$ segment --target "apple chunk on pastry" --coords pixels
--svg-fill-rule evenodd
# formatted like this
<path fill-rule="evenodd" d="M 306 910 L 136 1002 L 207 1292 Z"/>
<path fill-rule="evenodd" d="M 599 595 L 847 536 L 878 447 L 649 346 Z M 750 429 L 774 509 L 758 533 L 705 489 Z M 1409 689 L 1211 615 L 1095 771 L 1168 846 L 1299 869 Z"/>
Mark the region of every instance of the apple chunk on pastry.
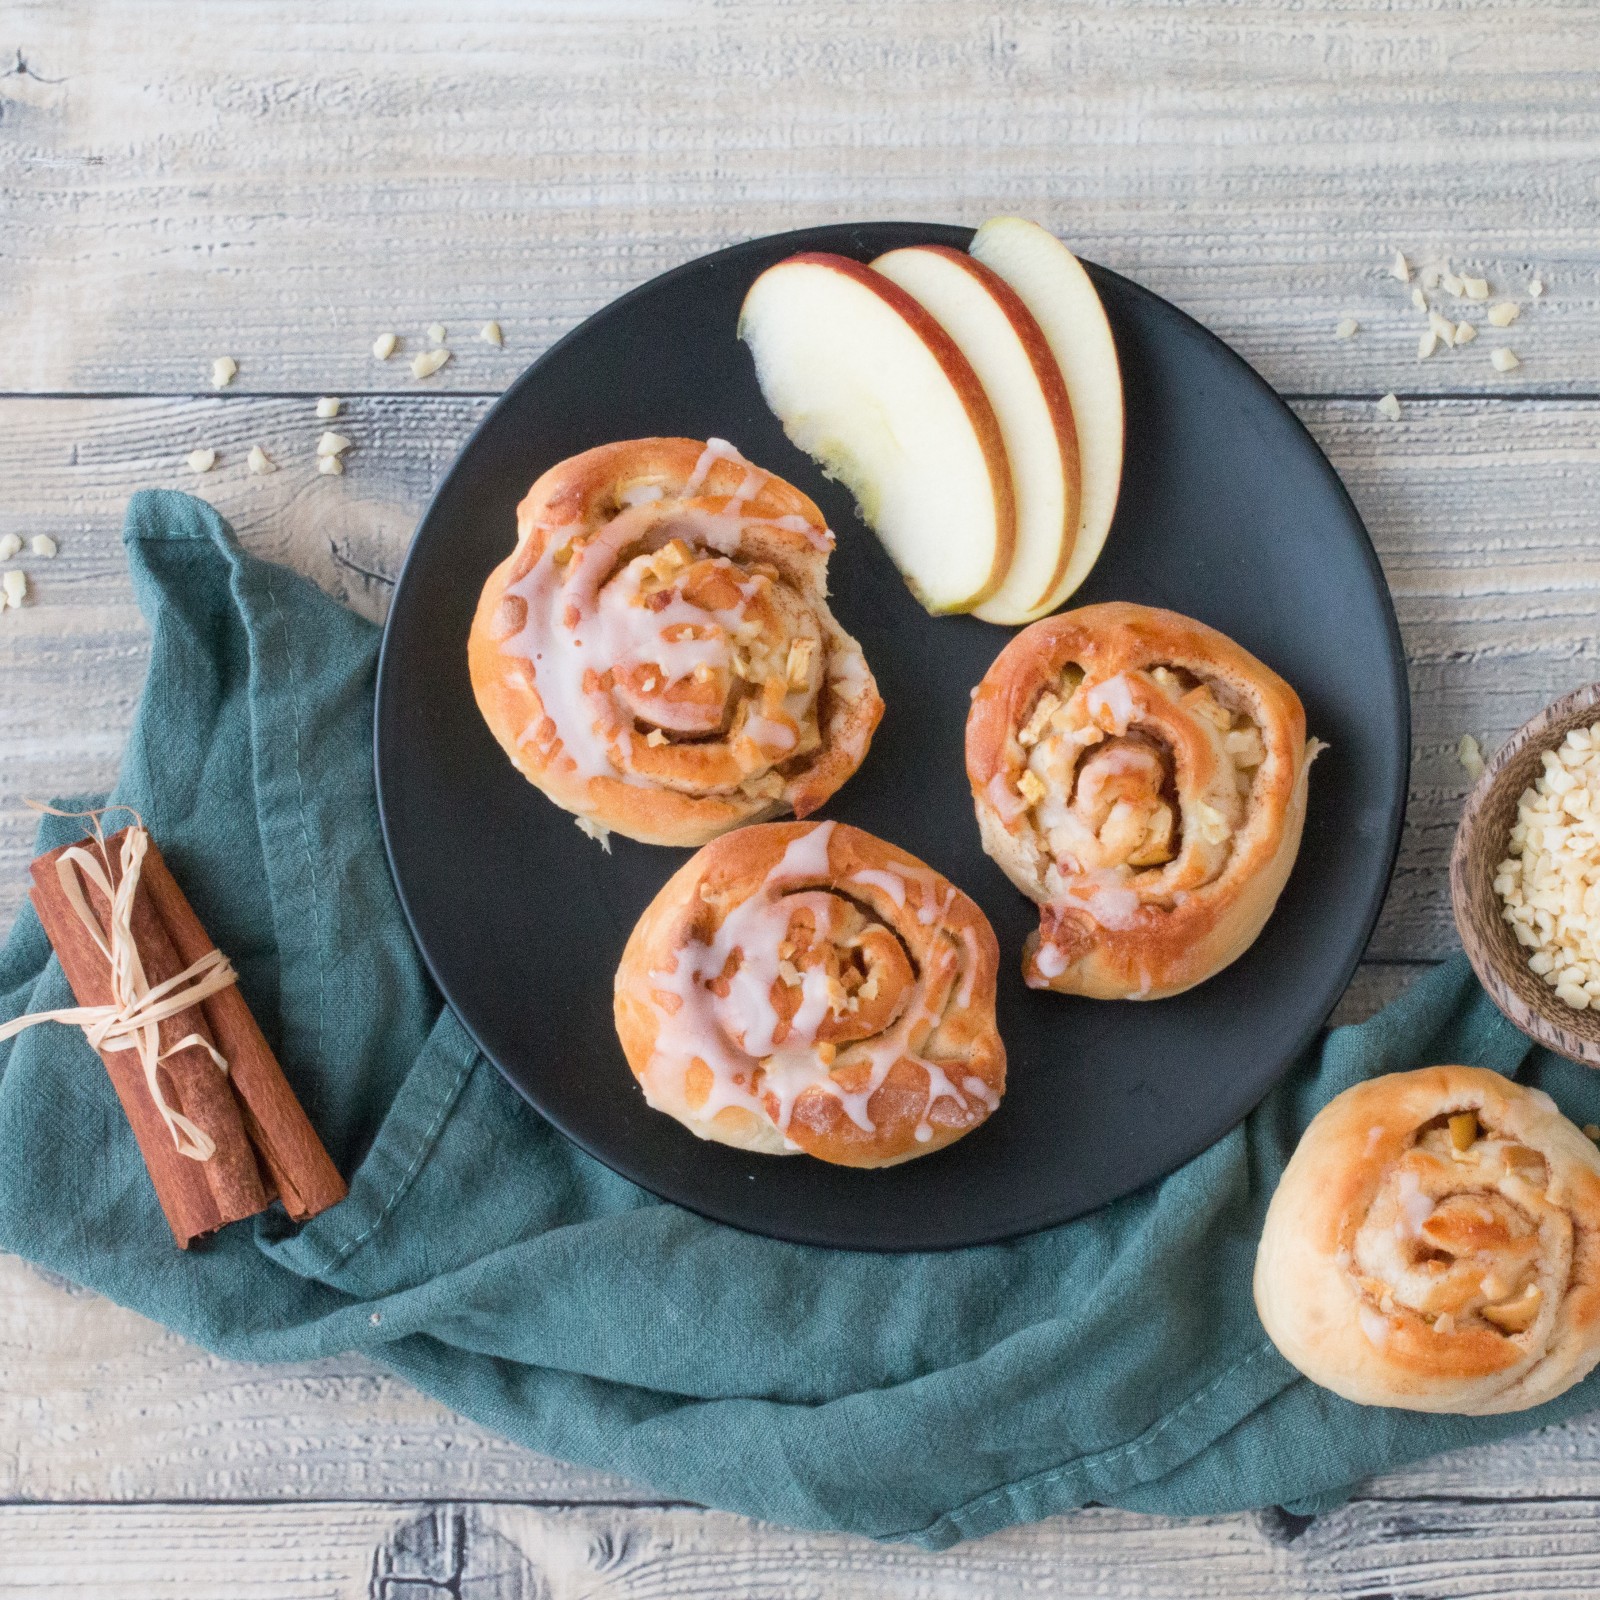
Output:
<path fill-rule="evenodd" d="M 1017 293 L 1000 276 L 968 254 L 941 245 L 901 248 L 875 259 L 872 267 L 908 292 L 937 320 L 971 362 L 995 410 L 1010 463 L 1017 514 L 1017 540 L 1011 564 L 998 590 L 972 609 L 985 621 L 1013 625 L 1031 621 L 1062 585 L 1075 546 L 1079 524 L 1079 452 L 1074 418 L 1061 368 L 1039 324 Z"/>
<path fill-rule="evenodd" d="M 1011 468 L 996 411 L 966 355 L 936 319 L 897 283 L 857 261 L 826 253 L 803 253 L 777 263 L 758 277 L 743 300 L 738 332 L 752 352 L 761 392 L 791 440 L 846 486 L 920 602 L 932 613 L 969 611 L 998 592 L 1013 561 L 1017 518 Z"/>

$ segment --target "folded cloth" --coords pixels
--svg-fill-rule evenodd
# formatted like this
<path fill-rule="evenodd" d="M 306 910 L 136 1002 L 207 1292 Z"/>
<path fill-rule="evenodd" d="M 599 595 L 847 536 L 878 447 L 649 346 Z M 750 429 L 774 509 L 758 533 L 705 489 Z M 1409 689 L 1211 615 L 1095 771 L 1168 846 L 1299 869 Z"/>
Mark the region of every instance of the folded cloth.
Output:
<path fill-rule="evenodd" d="M 1372 1022 L 1331 1032 L 1245 1123 L 1165 1181 L 1070 1224 L 1000 1246 L 901 1257 L 832 1252 L 750 1236 L 657 1201 L 570 1146 L 504 1083 L 432 990 L 406 930 L 380 842 L 369 748 L 378 632 L 294 574 L 246 555 L 211 508 L 179 493 L 140 493 L 129 506 L 125 535 L 135 588 L 154 635 L 150 672 L 114 799 L 138 807 L 243 988 L 352 1192 L 345 1202 L 297 1230 L 275 1209 L 186 1254 L 175 1250 L 107 1077 L 78 1032 L 35 1027 L 0 1050 L 0 1246 L 102 1292 L 228 1358 L 299 1361 L 359 1349 L 471 1418 L 538 1451 L 628 1475 L 659 1492 L 790 1524 L 942 1546 L 1091 1501 L 1185 1515 L 1282 1502 L 1316 1509 L 1362 1476 L 1426 1454 L 1559 1420 L 1600 1400 L 1597 1377 L 1525 1416 L 1466 1419 L 1357 1408 L 1299 1378 L 1266 1340 L 1251 1305 L 1250 1272 L 1266 1203 L 1299 1132 L 1320 1105 L 1364 1076 L 1441 1061 L 1476 1063 L 1539 1084 L 1576 1122 L 1600 1121 L 1600 1077 L 1535 1049 L 1494 1010 L 1459 957 L 1424 979 Z M 31 910 L 23 911 L 0 958 L 0 1019 L 70 1003 L 66 983 Z M 77 825 L 49 818 L 38 848 L 64 842 Z"/>

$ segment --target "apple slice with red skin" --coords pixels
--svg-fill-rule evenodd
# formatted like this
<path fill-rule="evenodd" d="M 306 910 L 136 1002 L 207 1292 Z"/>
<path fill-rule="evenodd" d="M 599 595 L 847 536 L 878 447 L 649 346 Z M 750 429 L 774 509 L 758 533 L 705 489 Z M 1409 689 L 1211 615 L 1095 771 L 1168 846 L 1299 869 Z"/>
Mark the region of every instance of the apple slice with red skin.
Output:
<path fill-rule="evenodd" d="M 969 253 L 1006 281 L 1032 313 L 1041 328 L 1062 371 L 1077 430 L 1081 483 L 1081 508 L 1076 540 L 1068 565 L 1055 590 L 1027 621 L 1057 609 L 1084 580 L 1101 552 L 1115 513 L 1121 482 L 1124 446 L 1124 411 L 1120 367 L 1111 330 L 1093 283 L 1077 258 L 1050 232 L 1020 217 L 998 217 L 982 224 L 972 242 Z"/>
<path fill-rule="evenodd" d="M 972 256 L 946 246 L 926 245 L 897 249 L 875 259 L 871 266 L 909 293 L 935 318 L 966 356 L 984 387 L 997 417 L 1011 467 L 1017 514 L 1017 540 L 1012 562 L 998 590 L 972 609 L 983 620 L 1013 626 L 1033 619 L 1063 581 L 1078 533 L 1080 512 L 1078 441 L 1062 371 L 1036 319 L 1010 285 Z"/>
<path fill-rule="evenodd" d="M 997 591 L 1011 563 L 1016 537 L 1016 512 L 1011 470 L 996 414 L 970 362 L 936 320 L 904 290 L 866 265 L 835 254 L 812 252 L 789 257 L 763 272 L 750 287 L 741 310 L 738 335 L 751 349 L 762 394 L 793 442 L 852 491 L 860 509 L 921 603 L 933 613 L 969 611 Z"/>

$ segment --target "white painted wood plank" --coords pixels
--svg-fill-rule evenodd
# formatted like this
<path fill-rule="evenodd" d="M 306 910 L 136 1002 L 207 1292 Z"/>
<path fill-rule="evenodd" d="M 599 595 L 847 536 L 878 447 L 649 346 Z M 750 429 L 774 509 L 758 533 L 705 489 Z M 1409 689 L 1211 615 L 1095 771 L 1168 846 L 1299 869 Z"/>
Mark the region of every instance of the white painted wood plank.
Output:
<path fill-rule="evenodd" d="M 561 1501 L 655 1498 L 615 1476 L 574 1467 L 527 1452 L 450 1412 L 373 1363 L 354 1356 L 290 1365 L 249 1365 L 216 1358 L 146 1319 L 12 1257 L 0 1254 L 0 1501 L 271 1500 L 491 1497 Z"/>
<path fill-rule="evenodd" d="M 18 799 L 109 783 L 143 672 L 144 630 L 131 604 L 118 535 L 125 497 L 134 484 L 168 485 L 201 491 L 231 518 L 251 549 L 295 566 L 368 615 L 378 617 L 421 505 L 489 401 L 441 396 L 352 399 L 339 426 L 356 441 L 344 479 L 317 478 L 311 461 L 319 425 L 306 399 L 0 400 L 0 480 L 9 483 L 0 532 L 50 532 L 61 544 L 55 562 L 24 561 L 37 586 L 36 604 L 0 617 L 0 922 L 18 905 L 33 829 Z M 1411 808 L 1399 868 L 1371 954 L 1387 962 L 1437 958 L 1455 947 L 1444 867 L 1466 779 L 1454 756 L 1460 733 L 1473 731 L 1490 751 L 1519 723 L 1558 694 L 1599 675 L 1600 551 L 1593 508 L 1600 503 L 1600 403 L 1434 402 L 1409 406 L 1399 424 L 1384 423 L 1366 403 L 1314 401 L 1298 407 L 1340 470 L 1369 524 L 1393 589 L 1412 666 L 1414 749 Z M 198 480 L 181 463 L 201 443 L 220 449 L 220 467 Z M 283 466 L 267 478 L 249 475 L 243 457 L 259 441 Z"/>
<path fill-rule="evenodd" d="M 1353 1503 L 1303 1529 L 1254 1516 L 1175 1521 L 1108 1510 L 1081 1511 L 938 1553 L 833 1535 L 806 1534 L 685 1507 L 550 1508 L 490 1503 L 406 1507 L 367 1503 L 256 1506 L 0 1507 L 0 1596 L 72 1596 L 74 1600 L 378 1600 L 579 1600 L 736 1597 L 740 1600 L 965 1600 L 969 1597 L 1123 1597 L 1127 1600 L 1284 1600 L 1327 1596 L 1502 1597 L 1531 1600 L 1593 1593 L 1600 1529 L 1592 1500 L 1489 1506 L 1443 1501 Z"/>
<path fill-rule="evenodd" d="M 1394 6 L 1230 0 L 1094 5 L 897 3 L 616 0 L 608 4 L 332 7 L 308 2 L 231 4 L 226 28 L 198 30 L 182 0 L 88 9 L 17 0 L 0 17 L 0 58 L 25 63 L 0 79 L 0 187 L 7 193 L 7 248 L 0 258 L 0 390 L 202 391 L 214 355 L 234 354 L 246 390 L 414 386 L 400 362 L 377 368 L 367 350 L 382 328 L 416 338 L 436 318 L 451 328 L 459 358 L 433 385 L 481 390 L 622 290 L 715 246 L 788 227 L 887 216 L 974 222 L 1003 209 L 1035 214 L 1089 256 L 1126 271 L 1203 318 L 1289 392 L 1593 390 L 1600 346 L 1600 249 L 1590 222 L 1600 170 L 1600 39 L 1581 0 Z M 1384 269 L 1394 247 L 1451 258 L 1515 292 L 1538 270 L 1551 292 L 1508 338 L 1526 362 L 1510 379 L 1489 367 L 1490 341 L 1416 365 L 1417 314 Z M 505 325 L 507 353 L 462 340 L 489 315 Z M 1363 325 L 1348 344 L 1331 338 L 1346 313 Z"/>

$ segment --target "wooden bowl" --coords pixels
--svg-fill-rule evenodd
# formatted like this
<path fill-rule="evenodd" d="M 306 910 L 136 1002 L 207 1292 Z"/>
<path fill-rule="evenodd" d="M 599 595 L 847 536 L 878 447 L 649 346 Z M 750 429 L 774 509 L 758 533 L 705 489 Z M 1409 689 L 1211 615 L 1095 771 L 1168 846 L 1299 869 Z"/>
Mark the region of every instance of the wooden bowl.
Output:
<path fill-rule="evenodd" d="M 1556 701 L 1517 731 L 1488 763 L 1483 774 L 1467 798 L 1454 840 L 1450 866 L 1452 902 L 1457 929 L 1476 975 L 1495 1004 L 1517 1027 L 1551 1050 L 1586 1065 L 1600 1066 L 1600 1010 L 1573 1010 L 1527 966 L 1528 951 L 1518 944 L 1502 915 L 1503 904 L 1493 886 L 1496 866 L 1505 858 L 1521 795 L 1539 777 L 1542 753 L 1558 746 L 1570 729 L 1600 721 L 1600 683 L 1593 683 Z"/>

